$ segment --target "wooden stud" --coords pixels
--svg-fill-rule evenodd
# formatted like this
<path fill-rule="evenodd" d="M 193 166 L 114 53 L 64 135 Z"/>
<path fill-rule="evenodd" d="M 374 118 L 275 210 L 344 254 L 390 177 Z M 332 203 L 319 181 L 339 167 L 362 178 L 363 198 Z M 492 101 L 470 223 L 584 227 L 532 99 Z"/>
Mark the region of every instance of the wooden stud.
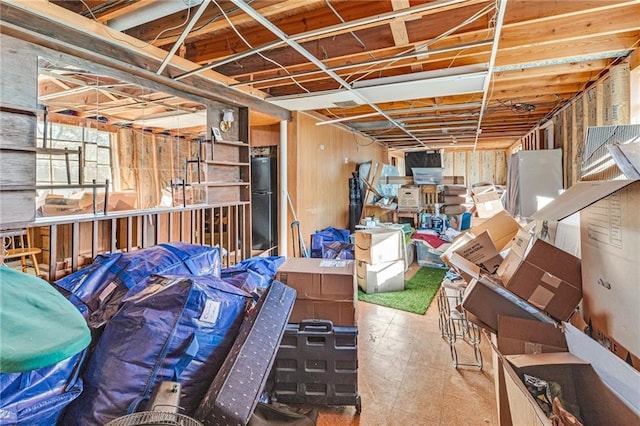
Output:
<path fill-rule="evenodd" d="M 56 280 L 57 262 L 57 247 L 58 229 L 58 225 L 51 225 L 49 228 L 49 266 L 49 282 L 53 282 Z"/>

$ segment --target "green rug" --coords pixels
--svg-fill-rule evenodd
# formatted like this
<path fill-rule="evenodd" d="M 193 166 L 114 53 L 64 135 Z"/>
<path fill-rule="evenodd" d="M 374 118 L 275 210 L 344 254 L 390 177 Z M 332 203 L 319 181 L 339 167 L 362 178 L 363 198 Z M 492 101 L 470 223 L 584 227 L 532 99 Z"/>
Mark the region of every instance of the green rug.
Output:
<path fill-rule="evenodd" d="M 358 300 L 361 301 L 419 314 L 424 314 L 432 301 L 440 286 L 446 271 L 447 270 L 424 267 L 421 267 L 410 280 L 405 281 L 405 291 L 366 294 L 360 289 L 358 289 Z"/>

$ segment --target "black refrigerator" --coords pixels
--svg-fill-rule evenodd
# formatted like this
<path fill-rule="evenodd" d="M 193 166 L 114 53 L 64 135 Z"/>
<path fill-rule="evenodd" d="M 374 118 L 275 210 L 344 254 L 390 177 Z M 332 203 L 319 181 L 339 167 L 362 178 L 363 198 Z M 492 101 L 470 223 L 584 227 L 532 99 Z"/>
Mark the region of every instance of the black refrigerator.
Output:
<path fill-rule="evenodd" d="M 251 159 L 251 193 L 252 209 L 252 248 L 255 250 L 266 250 L 275 246 L 277 238 L 277 183 L 276 179 L 277 175 L 276 158 L 272 156 L 256 157 Z"/>

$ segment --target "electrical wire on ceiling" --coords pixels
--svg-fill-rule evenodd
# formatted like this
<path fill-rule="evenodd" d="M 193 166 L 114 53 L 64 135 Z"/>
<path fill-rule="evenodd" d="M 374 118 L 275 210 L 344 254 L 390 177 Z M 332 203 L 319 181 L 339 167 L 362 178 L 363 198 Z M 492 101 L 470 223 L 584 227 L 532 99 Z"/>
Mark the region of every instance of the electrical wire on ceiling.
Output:
<path fill-rule="evenodd" d="M 217 2 L 216 0 L 211 0 L 218 8 L 221 12 L 231 28 L 238 36 L 250 49 L 254 49 L 252 45 L 243 37 L 229 18 L 226 13 Z M 260 52 L 257 52 L 257 56 L 258 55 L 265 60 L 275 65 L 284 71 L 289 75 L 291 74 L 284 66 L 273 60 L 267 57 Z M 300 84 L 294 77 L 290 77 L 293 82 L 304 91 L 307 93 L 310 93 L 310 91 Z"/>
<path fill-rule="evenodd" d="M 483 8 L 470 17 L 466 19 L 461 23 L 441 34 L 425 42 L 404 50 L 388 59 L 392 61 L 379 68 L 371 69 L 376 65 L 372 65 L 363 69 L 348 74 L 345 78 L 347 80 L 354 75 L 362 73 L 363 71 L 370 70 L 369 72 L 366 72 L 355 79 L 350 81 L 352 83 L 356 82 L 376 72 L 381 72 L 401 60 L 402 58 L 391 60 L 392 58 L 416 51 L 426 49 L 431 45 L 450 35 L 455 32 L 478 19 L 482 16 L 495 9 L 493 5 L 488 5 Z M 456 56 L 457 57 L 466 49 L 462 49 Z M 427 49 L 425 54 L 429 54 Z M 452 67 L 450 63 L 449 68 Z"/>
<path fill-rule="evenodd" d="M 185 26 L 189 22 L 191 7 L 188 7 L 187 12 L 186 19 L 180 24 L 166 29 L 161 31 L 150 43 L 142 42 L 142 44 L 138 44 L 134 43 L 127 39 L 115 36 L 115 34 L 120 34 L 121 32 L 113 29 L 105 25 L 105 27 L 107 30 L 107 35 L 114 40 L 126 43 L 134 47 L 142 49 L 152 45 L 158 38 L 161 35 L 168 31 L 181 28 Z M 79 0 L 87 9 L 92 17 L 94 21 L 99 22 L 92 10 L 85 2 L 84 0 Z"/>
<path fill-rule="evenodd" d="M 325 0 L 325 3 L 332 11 L 338 18 L 342 23 L 346 22 L 333 6 L 331 4 L 329 0 Z M 362 46 L 363 50 L 367 51 L 367 48 L 365 44 L 355 33 L 350 31 L 349 34 L 351 34 L 356 41 Z M 372 59 L 376 59 L 375 58 L 370 52 L 369 55 Z"/>
<path fill-rule="evenodd" d="M 213 23 L 224 16 L 222 14 L 218 14 L 199 26 L 191 30 L 191 32 L 197 32 L 203 29 L 207 26 Z M 172 34 L 162 37 L 156 36 L 152 42 L 149 43 L 153 43 L 159 40 L 164 40 L 179 37 L 181 33 Z M 228 13 L 233 13 L 241 9 L 234 7 L 228 10 Z M 246 4 L 252 4 L 254 0 L 246 0 Z"/>

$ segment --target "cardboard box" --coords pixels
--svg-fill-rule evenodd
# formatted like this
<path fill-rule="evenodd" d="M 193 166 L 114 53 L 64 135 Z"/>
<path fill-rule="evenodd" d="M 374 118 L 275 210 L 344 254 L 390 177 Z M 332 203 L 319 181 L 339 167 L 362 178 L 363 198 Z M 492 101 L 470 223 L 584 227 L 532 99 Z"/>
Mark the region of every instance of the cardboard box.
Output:
<path fill-rule="evenodd" d="M 403 259 L 404 234 L 400 231 L 386 228 L 372 228 L 370 229 L 360 230 L 355 232 L 355 255 L 356 259 L 371 264 L 383 263 Z"/>
<path fill-rule="evenodd" d="M 472 196 L 476 207 L 476 212 L 479 218 L 489 218 L 500 212 L 505 210 L 504 206 L 501 200 L 501 194 L 495 190 L 487 192 L 476 194 Z"/>
<path fill-rule="evenodd" d="M 356 294 L 354 274 L 354 260 L 339 260 L 308 258 L 289 258 L 278 268 L 275 279 L 294 288 L 297 293 L 297 299 L 348 302 L 353 303 Z"/>
<path fill-rule="evenodd" d="M 441 194 L 439 197 L 439 202 L 444 204 L 451 205 L 457 205 L 466 203 L 466 197 L 465 197 L 461 195 L 445 195 Z"/>
<path fill-rule="evenodd" d="M 474 218 L 472 227 L 458 236 L 444 252 L 442 258 L 445 262 L 449 263 L 449 259 L 453 251 L 487 231 L 497 251 L 500 252 L 510 247 L 516 234 L 521 230 L 520 225 L 505 211 L 487 219 L 476 220 L 479 218 Z"/>
<path fill-rule="evenodd" d="M 528 251 L 533 240 L 533 235 L 526 231 L 521 229 L 517 233 L 508 252 L 496 273 L 503 283 L 506 283 L 513 275 Z"/>
<path fill-rule="evenodd" d="M 488 231 L 486 231 L 461 246 L 456 248 L 453 252 L 472 262 L 491 274 L 495 273 L 502 262 L 502 258 L 498 252 L 489 235 Z"/>
<path fill-rule="evenodd" d="M 474 219 L 472 228 L 469 231 L 474 235 L 479 235 L 486 231 L 488 231 L 494 244 L 499 252 L 510 246 L 514 237 L 520 229 L 520 226 L 516 220 L 506 211 L 501 211 L 493 216 L 480 222 L 479 223 Z"/>
<path fill-rule="evenodd" d="M 397 202 L 399 209 L 416 209 L 420 208 L 422 204 L 421 199 L 421 192 L 419 187 L 415 186 L 403 186 L 398 189 Z"/>
<path fill-rule="evenodd" d="M 303 320 L 310 319 L 320 319 L 332 321 L 335 326 L 352 326 L 356 325 L 356 309 L 353 302 L 344 302 L 328 301 L 305 299 L 296 299 L 289 321 L 291 323 L 298 323 Z"/>
<path fill-rule="evenodd" d="M 499 283 L 495 282 L 487 276 L 482 275 L 477 279 L 472 280 L 465 292 L 462 302 L 462 307 L 482 322 L 479 326 L 489 327 L 492 332 L 499 332 L 498 316 L 507 316 L 544 322 L 550 324 L 556 324 L 551 318 L 534 306 L 522 299 L 505 288 Z"/>
<path fill-rule="evenodd" d="M 501 278 L 505 287 L 515 294 L 526 300 L 533 305 L 546 312 L 558 321 L 568 320 L 582 299 L 581 263 L 579 259 L 541 240 L 536 240 L 531 249 L 521 261 L 511 277 L 507 276 Z"/>
<path fill-rule="evenodd" d="M 356 279 L 359 287 L 368 294 L 373 293 L 378 293 L 404 290 L 404 277 L 405 267 L 403 259 L 390 262 L 380 263 L 373 265 L 367 263 L 363 261 L 356 261 Z"/>
<path fill-rule="evenodd" d="M 499 420 L 500 426 L 511 426 L 512 424 L 503 366 L 503 355 L 526 354 L 556 352 L 564 352 L 568 351 L 564 336 L 560 328 L 555 325 L 511 317 L 498 316 L 498 323 L 499 335 L 492 334 L 491 339 L 493 350 L 492 357 L 494 369 L 494 381 Z"/>
<path fill-rule="evenodd" d="M 556 352 L 566 352 L 568 349 L 564 335 L 559 327 L 554 324 L 550 324 L 512 317 L 499 316 L 498 321 L 498 328 L 500 332 L 497 336 L 497 348 L 502 355 L 527 354 L 547 353 Z"/>
<path fill-rule="evenodd" d="M 443 176 L 442 179 L 442 184 L 447 184 L 464 185 L 464 176 Z"/>
<path fill-rule="evenodd" d="M 563 323 L 564 332 L 569 352 L 499 355 L 503 360 L 503 370 L 511 420 L 514 425 L 548 425 L 552 424 L 527 389 L 522 380 L 522 375 L 526 373 L 547 381 L 554 381 L 560 384 L 564 401 L 570 406 L 578 406 L 580 415 L 585 425 L 618 425 L 637 424 L 640 420 L 640 374 L 607 351 L 590 338 L 568 323 Z"/>
<path fill-rule="evenodd" d="M 640 329 L 637 325 L 637 314 L 640 298 L 640 287 L 637 283 L 640 275 L 640 215 L 637 210 L 640 203 L 640 180 L 616 180 L 601 182 L 578 182 L 542 209 L 533 215 L 534 220 L 559 221 L 580 211 L 580 224 L 582 268 L 583 313 L 586 321 L 591 325 L 594 336 L 620 354 L 624 354 L 631 359 L 640 355 Z"/>

